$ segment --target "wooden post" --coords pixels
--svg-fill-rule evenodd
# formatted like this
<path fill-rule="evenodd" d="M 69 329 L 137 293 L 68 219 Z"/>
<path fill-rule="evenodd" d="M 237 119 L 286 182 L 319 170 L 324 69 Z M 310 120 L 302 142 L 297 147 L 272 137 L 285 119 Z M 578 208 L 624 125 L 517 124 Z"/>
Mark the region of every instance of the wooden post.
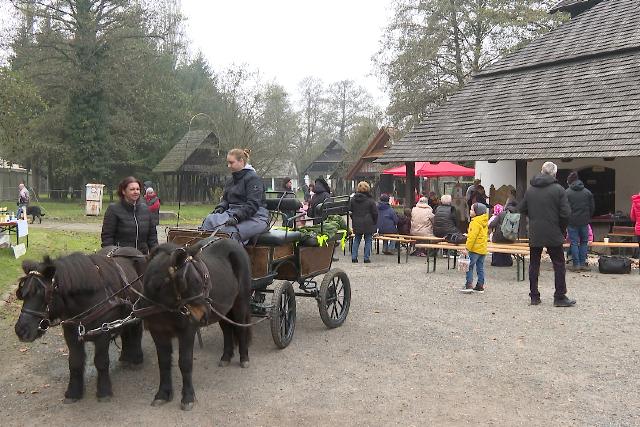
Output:
<path fill-rule="evenodd" d="M 406 170 L 406 180 L 405 195 L 405 199 L 404 208 L 412 208 L 415 204 L 415 162 L 405 162 Z"/>
<path fill-rule="evenodd" d="M 522 201 L 527 188 L 527 160 L 516 160 L 516 196 L 518 201 Z M 519 236 L 522 237 L 527 235 L 527 224 L 528 220 L 524 221 L 522 216 L 519 225 Z"/>

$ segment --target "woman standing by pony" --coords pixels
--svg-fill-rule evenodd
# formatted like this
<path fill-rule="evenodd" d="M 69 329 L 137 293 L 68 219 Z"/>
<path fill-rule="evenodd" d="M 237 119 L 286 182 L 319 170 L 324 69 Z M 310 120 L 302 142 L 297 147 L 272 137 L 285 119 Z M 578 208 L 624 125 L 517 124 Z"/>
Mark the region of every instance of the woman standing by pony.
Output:
<path fill-rule="evenodd" d="M 245 242 L 269 229 L 269 214 L 266 208 L 266 199 L 264 186 L 262 180 L 257 174 L 255 170 L 249 163 L 250 150 L 235 148 L 227 153 L 227 164 L 232 173 L 231 178 L 226 182 L 222 198 L 212 213 L 205 218 L 202 225 L 203 229 L 210 231 L 218 230 L 241 242 Z"/>
<path fill-rule="evenodd" d="M 109 246 L 132 247 L 146 254 L 158 244 L 156 225 L 145 202 L 140 200 L 141 182 L 132 175 L 123 179 L 119 184 L 117 193 L 120 198 L 120 202 L 111 204 L 106 210 L 103 222 L 101 237 L 101 247 Z"/>

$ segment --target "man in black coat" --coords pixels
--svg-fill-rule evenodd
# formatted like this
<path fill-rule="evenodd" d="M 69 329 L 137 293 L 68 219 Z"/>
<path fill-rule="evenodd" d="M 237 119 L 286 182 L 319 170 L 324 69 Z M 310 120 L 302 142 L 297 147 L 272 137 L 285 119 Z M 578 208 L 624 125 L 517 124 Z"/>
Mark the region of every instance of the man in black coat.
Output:
<path fill-rule="evenodd" d="M 566 295 L 566 272 L 563 245 L 565 238 L 565 231 L 568 224 L 571 211 L 565 190 L 556 180 L 557 166 L 551 162 L 544 162 L 541 173 L 533 177 L 522 201 L 518 207 L 519 212 L 529 217 L 529 237 L 530 255 L 529 276 L 531 305 L 540 305 L 540 294 L 538 290 L 538 280 L 542 250 L 546 247 L 553 265 L 555 280 L 554 306 L 561 307 L 569 307 L 575 305 L 575 300 L 569 299 Z"/>
<path fill-rule="evenodd" d="M 583 183 L 579 178 L 576 171 L 569 173 L 567 180 L 569 187 L 566 192 L 571 209 L 571 215 L 569 219 L 568 230 L 568 234 L 571 244 L 571 253 L 573 264 L 571 269 L 574 271 L 589 271 L 590 269 L 586 263 L 586 259 L 588 248 L 588 243 L 589 231 L 588 227 L 595 210 L 595 204 L 593 195 L 589 190 L 585 188 Z"/>

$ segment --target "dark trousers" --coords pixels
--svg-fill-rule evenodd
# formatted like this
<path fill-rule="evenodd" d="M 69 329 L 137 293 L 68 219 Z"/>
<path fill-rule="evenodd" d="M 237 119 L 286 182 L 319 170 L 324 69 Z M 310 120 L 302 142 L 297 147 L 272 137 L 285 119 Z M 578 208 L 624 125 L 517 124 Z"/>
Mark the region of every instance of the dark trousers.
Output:
<path fill-rule="evenodd" d="M 555 288 L 554 299 L 562 299 L 567 293 L 565 276 L 566 274 L 564 251 L 561 245 L 556 247 L 547 247 L 547 251 L 550 256 L 554 270 Z M 543 247 L 530 247 L 529 282 L 530 280 L 530 297 L 539 297 L 538 284 L 538 280 L 540 268 L 540 264 Z"/>

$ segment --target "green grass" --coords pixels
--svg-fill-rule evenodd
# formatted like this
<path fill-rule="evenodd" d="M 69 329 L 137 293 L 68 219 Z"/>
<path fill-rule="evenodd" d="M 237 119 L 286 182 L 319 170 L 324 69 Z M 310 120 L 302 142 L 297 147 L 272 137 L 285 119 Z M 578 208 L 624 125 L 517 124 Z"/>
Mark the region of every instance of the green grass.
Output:
<path fill-rule="evenodd" d="M 30 245 L 27 249 L 27 253 L 19 259 L 15 259 L 12 250 L 4 248 L 0 250 L 0 290 L 0 295 L 2 295 L 23 275 L 21 267 L 22 261 L 26 259 L 41 261 L 44 255 L 49 255 L 53 257 L 58 257 L 69 253 L 78 251 L 83 252 L 92 252 L 100 248 L 100 241 L 98 233 L 91 233 L 30 228 L 29 233 Z M 15 235 L 11 237 L 15 240 Z"/>
<path fill-rule="evenodd" d="M 102 214 L 99 216 L 85 216 L 85 201 L 59 201 L 39 200 L 41 201 L 31 203 L 41 207 L 45 213 L 43 220 L 56 221 L 86 223 L 102 223 L 103 219 L 103 214 L 110 203 L 104 200 Z M 182 203 L 180 209 L 180 225 L 197 225 L 201 224 L 203 220 L 215 207 L 211 204 L 188 204 Z M 161 211 L 174 211 L 177 215 L 178 209 L 178 203 L 163 203 L 161 207 Z M 0 201 L 0 207 L 7 207 L 10 213 L 16 211 L 15 201 Z M 162 220 L 161 225 L 175 225 L 175 219 L 173 220 Z"/>

